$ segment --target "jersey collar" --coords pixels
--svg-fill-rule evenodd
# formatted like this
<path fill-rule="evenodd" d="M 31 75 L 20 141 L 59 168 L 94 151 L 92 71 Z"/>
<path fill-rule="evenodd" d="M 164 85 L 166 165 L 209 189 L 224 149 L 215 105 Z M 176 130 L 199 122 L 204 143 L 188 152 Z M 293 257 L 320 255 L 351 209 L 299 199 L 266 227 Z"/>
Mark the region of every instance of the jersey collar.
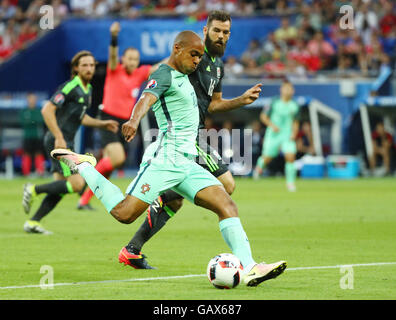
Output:
<path fill-rule="evenodd" d="M 205 45 L 204 50 L 208 55 L 211 59 L 213 63 L 215 62 L 216 58 L 217 57 L 212 57 L 209 53 L 206 47 Z"/>
<path fill-rule="evenodd" d="M 85 88 L 80 77 L 77 74 L 73 80 L 75 80 L 81 88 L 86 95 L 88 93 L 90 88 L 92 87 L 90 83 L 88 83 L 86 90 Z"/>

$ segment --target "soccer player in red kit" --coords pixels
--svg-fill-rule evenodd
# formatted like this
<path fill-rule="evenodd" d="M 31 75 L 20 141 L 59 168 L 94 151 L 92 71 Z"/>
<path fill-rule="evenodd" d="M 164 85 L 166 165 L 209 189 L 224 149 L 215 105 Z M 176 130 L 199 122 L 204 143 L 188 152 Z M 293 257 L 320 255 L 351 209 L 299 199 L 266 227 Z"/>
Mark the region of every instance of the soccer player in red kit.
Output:
<path fill-rule="evenodd" d="M 156 70 L 159 64 L 155 65 L 143 65 L 139 66 L 140 60 L 140 55 L 137 49 L 129 47 L 123 53 L 120 64 L 118 56 L 118 35 L 121 29 L 119 22 L 115 22 L 110 26 L 111 40 L 104 90 L 103 103 L 99 107 L 99 115 L 100 119 L 106 120 L 110 119 L 118 121 L 121 126 L 125 121 L 129 120 L 134 106 L 138 97 L 142 84 L 147 80 L 150 74 Z M 101 130 L 101 142 L 103 150 L 103 156 L 95 168 L 104 176 L 108 178 L 115 169 L 121 167 L 126 160 L 125 143 L 120 131 L 116 133 L 110 133 L 110 131 Z M 93 195 L 91 189 L 86 189 L 79 201 L 78 209 L 82 209 L 93 210 L 89 203 Z"/>

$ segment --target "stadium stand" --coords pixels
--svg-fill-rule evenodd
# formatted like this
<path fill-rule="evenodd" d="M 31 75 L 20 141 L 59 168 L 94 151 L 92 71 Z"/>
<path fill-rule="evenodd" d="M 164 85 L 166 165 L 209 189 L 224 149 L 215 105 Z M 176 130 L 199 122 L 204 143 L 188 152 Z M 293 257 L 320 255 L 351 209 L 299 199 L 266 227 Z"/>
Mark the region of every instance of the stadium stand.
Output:
<path fill-rule="evenodd" d="M 49 31 L 38 28 L 38 23 L 42 15 L 39 8 L 44 5 L 49 5 L 54 9 L 55 27 L 64 20 L 73 17 L 88 17 L 99 19 L 106 17 L 136 19 L 158 17 L 176 17 L 193 21 L 205 20 L 208 10 L 219 9 L 229 10 L 235 17 L 282 16 L 282 25 L 275 32 L 262 39 L 254 39 L 255 51 L 253 56 L 248 53 L 253 50 L 250 46 L 236 58 L 248 73 L 252 67 L 271 78 L 282 76 L 287 72 L 304 77 L 314 74 L 319 71 L 336 71 L 342 73 L 346 70 L 353 71 L 353 76 L 370 75 L 377 75 L 382 64 L 387 63 L 394 63 L 396 38 L 396 15 L 392 1 L 339 1 L 327 0 L 323 1 L 305 0 L 284 1 L 264 0 L 225 1 L 213 0 L 203 1 L 181 0 L 136 1 L 120 0 L 87 0 L 83 1 L 71 0 L 67 1 L 57 0 L 48 1 L 40 0 L 28 1 L 2 0 L 0 7 L 0 59 L 2 63 Z M 339 7 L 343 4 L 351 4 L 356 9 L 355 16 L 356 29 L 352 30 L 342 30 L 339 26 Z M 247 74 L 241 72 L 240 77 Z"/>

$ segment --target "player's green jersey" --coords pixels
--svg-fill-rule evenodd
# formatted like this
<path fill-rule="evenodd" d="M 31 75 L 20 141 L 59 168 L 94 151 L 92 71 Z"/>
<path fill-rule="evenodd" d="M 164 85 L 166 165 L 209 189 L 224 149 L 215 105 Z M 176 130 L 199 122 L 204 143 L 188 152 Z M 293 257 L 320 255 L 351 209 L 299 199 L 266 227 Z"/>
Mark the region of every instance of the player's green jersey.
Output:
<path fill-rule="evenodd" d="M 76 133 L 87 110 L 91 106 L 92 94 L 92 87 L 89 83 L 87 89 L 84 88 L 81 80 L 77 75 L 73 79 L 61 85 L 53 95 L 50 100 L 56 107 L 56 119 L 59 127 L 63 134 L 65 140 L 69 142 L 73 141 Z"/>
<path fill-rule="evenodd" d="M 195 143 L 198 130 L 199 118 L 199 114 L 196 95 L 194 89 L 189 80 L 188 75 L 183 74 L 166 64 L 162 64 L 150 77 L 147 85 L 143 93 L 148 92 L 154 94 L 158 99 L 152 107 L 154 112 L 159 130 L 159 134 L 155 144 L 156 153 L 163 152 L 169 153 L 174 151 L 184 154 L 197 155 Z"/>
<path fill-rule="evenodd" d="M 194 72 L 189 75 L 189 79 L 194 88 L 197 96 L 199 109 L 199 113 L 200 119 L 199 128 L 204 128 L 204 124 L 205 118 L 208 112 L 208 108 L 211 102 L 213 93 L 222 91 L 222 86 L 221 82 L 224 75 L 224 65 L 221 59 L 217 57 L 211 57 L 208 52 L 206 48 L 204 54 L 197 68 Z"/>
<path fill-rule="evenodd" d="M 267 115 L 270 119 L 272 123 L 280 129 L 279 134 L 285 135 L 286 137 L 290 137 L 292 130 L 292 126 L 293 122 L 299 118 L 299 106 L 294 100 L 284 101 L 279 98 L 275 98 L 270 104 L 269 108 L 264 108 L 263 110 Z M 269 134 L 276 134 L 271 127 L 267 128 Z"/>

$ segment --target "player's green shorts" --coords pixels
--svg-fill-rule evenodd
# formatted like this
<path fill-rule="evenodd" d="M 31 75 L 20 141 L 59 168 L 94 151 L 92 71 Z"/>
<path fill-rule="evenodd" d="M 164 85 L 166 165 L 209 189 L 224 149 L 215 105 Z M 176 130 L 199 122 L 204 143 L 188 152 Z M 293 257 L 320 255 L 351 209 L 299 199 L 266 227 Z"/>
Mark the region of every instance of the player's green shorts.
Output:
<path fill-rule="evenodd" d="M 295 141 L 291 140 L 290 135 L 280 134 L 266 134 L 264 138 L 262 152 L 264 156 L 273 158 L 278 155 L 281 150 L 285 154 L 289 153 L 294 154 L 296 153 L 296 145 Z"/>
<path fill-rule="evenodd" d="M 143 161 L 136 177 L 128 187 L 126 193 L 136 197 L 150 205 L 161 193 L 170 188 L 188 200 L 193 203 L 196 195 L 199 191 L 207 187 L 215 185 L 221 185 L 221 182 L 210 173 L 194 161 L 194 156 L 187 156 L 179 155 L 175 161 L 167 161 L 166 163 L 158 156 L 147 161 Z"/>

